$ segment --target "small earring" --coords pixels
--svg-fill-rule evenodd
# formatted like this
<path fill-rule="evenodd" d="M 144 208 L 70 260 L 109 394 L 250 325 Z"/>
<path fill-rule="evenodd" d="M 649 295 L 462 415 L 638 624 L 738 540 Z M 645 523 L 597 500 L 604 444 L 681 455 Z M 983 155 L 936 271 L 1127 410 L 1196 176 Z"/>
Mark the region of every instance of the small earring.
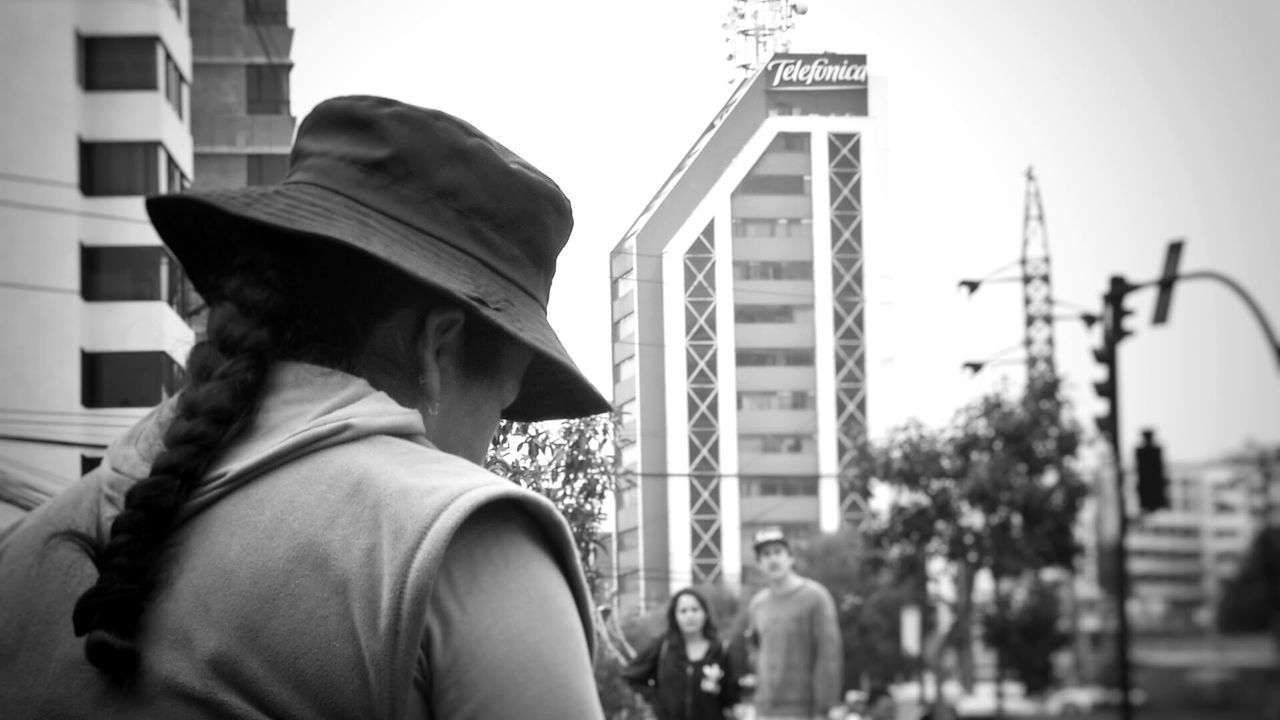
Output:
<path fill-rule="evenodd" d="M 427 376 L 424 374 L 420 374 L 418 378 L 418 383 L 420 387 L 425 387 L 427 380 Z"/>
<path fill-rule="evenodd" d="M 435 400 L 430 400 L 426 407 L 426 411 L 429 416 L 434 416 L 438 415 L 439 411 L 439 402 Z"/>

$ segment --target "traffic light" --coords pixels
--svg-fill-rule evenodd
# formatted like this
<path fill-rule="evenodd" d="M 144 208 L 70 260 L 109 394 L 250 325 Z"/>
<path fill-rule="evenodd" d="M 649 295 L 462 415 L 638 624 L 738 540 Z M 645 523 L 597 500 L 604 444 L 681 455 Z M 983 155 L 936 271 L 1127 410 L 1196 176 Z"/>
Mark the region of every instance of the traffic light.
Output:
<path fill-rule="evenodd" d="M 1146 513 L 1170 507 L 1168 496 L 1168 482 L 1165 473 L 1161 446 L 1154 443 L 1154 433 L 1150 430 L 1144 430 L 1142 444 L 1135 450 L 1137 473 L 1137 490 L 1140 508 Z"/>
<path fill-rule="evenodd" d="M 1096 418 L 1097 427 L 1108 442 L 1114 445 L 1118 429 L 1116 413 L 1117 407 L 1117 388 L 1115 374 L 1114 349 L 1110 344 L 1105 344 L 1094 350 L 1094 356 L 1097 361 L 1104 366 L 1106 374 L 1105 379 L 1095 382 L 1093 386 L 1098 397 L 1108 403 L 1107 413 Z"/>
<path fill-rule="evenodd" d="M 1097 427 L 1112 446 L 1116 448 L 1119 429 L 1118 412 L 1118 387 L 1116 353 L 1116 345 L 1131 333 L 1125 326 L 1125 319 L 1133 313 L 1124 306 L 1125 296 L 1135 288 L 1122 277 L 1112 276 L 1108 292 L 1104 296 L 1104 334 L 1102 346 L 1094 350 L 1095 360 L 1105 367 L 1106 377 L 1102 380 L 1094 383 L 1094 388 L 1099 397 L 1109 404 L 1107 413 L 1096 418 Z"/>

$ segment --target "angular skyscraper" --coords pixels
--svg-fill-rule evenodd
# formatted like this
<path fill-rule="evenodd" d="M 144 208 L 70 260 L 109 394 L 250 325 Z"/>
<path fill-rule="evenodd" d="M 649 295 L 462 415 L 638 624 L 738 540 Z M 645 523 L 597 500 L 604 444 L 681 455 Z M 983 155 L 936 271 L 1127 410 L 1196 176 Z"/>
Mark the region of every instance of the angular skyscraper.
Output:
<path fill-rule="evenodd" d="M 778 54 L 738 88 L 612 252 L 614 399 L 623 415 L 621 469 L 633 482 L 617 494 L 614 578 L 622 607 L 649 607 L 684 585 L 723 582 L 733 587 L 751 582 L 750 534 L 763 525 L 781 525 L 796 537 L 834 530 L 865 512 L 865 494 L 852 471 L 853 456 L 867 429 L 867 357 L 864 243 L 880 205 L 884 179 L 879 164 L 885 142 L 879 81 L 868 79 L 865 55 Z"/>

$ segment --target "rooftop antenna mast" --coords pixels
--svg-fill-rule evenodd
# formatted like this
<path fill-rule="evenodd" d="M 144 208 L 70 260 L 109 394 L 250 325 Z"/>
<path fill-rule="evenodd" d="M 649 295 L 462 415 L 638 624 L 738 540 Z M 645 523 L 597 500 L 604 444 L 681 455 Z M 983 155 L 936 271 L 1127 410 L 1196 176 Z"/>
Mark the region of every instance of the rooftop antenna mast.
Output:
<path fill-rule="evenodd" d="M 786 34 L 795 27 L 795 17 L 808 13 L 808 7 L 804 0 L 731 0 L 726 21 L 722 25 L 729 50 L 727 58 L 732 68 L 729 83 L 737 83 L 752 75 L 775 53 L 789 51 L 790 43 Z"/>

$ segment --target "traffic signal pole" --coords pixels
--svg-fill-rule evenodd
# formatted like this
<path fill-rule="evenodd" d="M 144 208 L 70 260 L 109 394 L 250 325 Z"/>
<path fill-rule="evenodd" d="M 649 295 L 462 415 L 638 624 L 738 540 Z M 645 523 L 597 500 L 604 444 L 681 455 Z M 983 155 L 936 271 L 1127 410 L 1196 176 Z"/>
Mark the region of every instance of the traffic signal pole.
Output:
<path fill-rule="evenodd" d="M 1123 319 L 1130 313 L 1123 306 L 1125 295 L 1134 288 L 1121 276 L 1112 276 L 1108 292 L 1104 296 L 1104 336 L 1102 348 L 1095 352 L 1095 357 L 1106 367 L 1107 379 L 1095 385 L 1099 395 L 1108 401 L 1110 406 L 1108 415 L 1099 418 L 1099 428 L 1111 445 L 1115 475 L 1117 524 L 1116 599 L 1117 631 L 1117 663 L 1121 696 L 1121 720 L 1133 720 L 1129 653 L 1130 633 L 1127 610 L 1127 599 L 1129 595 L 1129 572 L 1127 564 L 1127 543 L 1128 521 L 1125 475 L 1122 450 L 1119 398 L 1117 349 L 1120 342 L 1129 332 L 1123 328 Z"/>
<path fill-rule="evenodd" d="M 1104 300 L 1104 337 L 1102 346 L 1094 351 L 1095 359 L 1106 368 L 1107 378 L 1095 384 L 1096 393 L 1110 405 L 1108 414 L 1098 418 L 1098 426 L 1111 445 L 1115 471 L 1118 542 L 1116 570 L 1117 659 L 1121 699 L 1121 720 L 1134 720 L 1131 698 L 1130 630 L 1126 608 L 1130 582 L 1127 554 L 1128 512 L 1120 417 L 1118 382 L 1118 346 L 1131 332 L 1124 327 L 1125 318 L 1133 313 L 1123 305 L 1129 293 L 1144 288 L 1158 287 L 1160 291 L 1153 320 L 1154 326 L 1167 323 L 1174 285 L 1181 280 L 1208 279 L 1226 285 L 1244 301 L 1262 329 L 1274 358 L 1280 367 L 1280 338 L 1259 305 L 1239 283 L 1224 274 L 1212 271 L 1178 272 L 1183 244 L 1181 239 L 1169 243 L 1161 278 L 1138 284 L 1131 283 L 1122 276 L 1112 276 Z M 1163 484 L 1163 460 L 1149 435 L 1139 454 L 1139 463 L 1154 466 L 1157 484 Z M 1153 500 L 1150 504 L 1153 510 L 1164 503 Z"/>

